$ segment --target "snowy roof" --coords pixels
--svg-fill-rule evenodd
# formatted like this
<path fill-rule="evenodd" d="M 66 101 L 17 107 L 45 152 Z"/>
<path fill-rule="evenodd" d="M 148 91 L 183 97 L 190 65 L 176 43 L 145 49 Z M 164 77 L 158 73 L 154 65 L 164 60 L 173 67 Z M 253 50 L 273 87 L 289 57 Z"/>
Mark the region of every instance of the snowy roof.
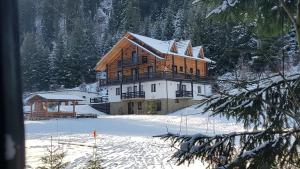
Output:
<path fill-rule="evenodd" d="M 133 36 L 133 37 L 146 44 L 157 51 L 161 53 L 167 54 L 171 54 L 183 57 L 185 57 L 199 60 L 203 60 L 207 62 L 215 62 L 205 57 L 203 58 L 198 57 L 198 54 L 194 55 L 194 48 L 195 48 L 195 54 L 198 49 L 200 51 L 201 46 L 196 47 L 193 48 L 193 56 L 189 56 L 185 54 L 186 51 L 191 41 L 189 40 L 182 40 L 177 42 L 174 40 L 163 41 L 140 35 L 129 32 L 127 33 Z M 171 49 L 173 45 L 174 41 L 177 48 L 177 53 L 171 51 Z"/>
<path fill-rule="evenodd" d="M 140 35 L 132 33 L 129 32 L 129 34 L 141 41 L 148 45 L 149 46 L 162 53 L 166 53 L 170 52 L 171 47 L 174 42 L 173 40 L 167 41 L 163 41 L 155 39 Z"/>
<path fill-rule="evenodd" d="M 88 105 L 76 105 L 75 107 L 75 111 L 77 115 L 80 114 L 78 115 L 85 114 L 91 114 L 104 115 L 106 114 L 95 109 Z M 62 111 L 71 112 L 73 111 L 73 106 L 60 106 L 60 110 Z"/>
<path fill-rule="evenodd" d="M 25 99 L 26 104 L 30 99 L 31 99 L 36 96 L 42 97 L 43 98 L 47 100 L 64 100 L 68 101 L 66 100 L 73 101 L 81 101 L 85 100 L 81 97 L 73 95 L 66 95 L 56 94 L 50 93 L 46 93 L 44 94 L 34 94 Z"/>

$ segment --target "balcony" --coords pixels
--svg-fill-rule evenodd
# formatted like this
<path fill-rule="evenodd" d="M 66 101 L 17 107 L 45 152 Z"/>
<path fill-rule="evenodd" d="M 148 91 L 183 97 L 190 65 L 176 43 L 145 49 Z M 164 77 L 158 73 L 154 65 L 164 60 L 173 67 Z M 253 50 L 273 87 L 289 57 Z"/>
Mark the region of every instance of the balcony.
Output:
<path fill-rule="evenodd" d="M 143 64 L 147 64 L 147 62 L 140 60 L 136 61 L 128 60 L 124 60 L 123 63 L 123 67 L 127 67 L 139 65 Z M 118 62 L 118 68 L 121 68 L 122 67 L 122 63 L 120 62 Z"/>
<path fill-rule="evenodd" d="M 138 91 L 134 92 L 130 92 L 122 93 L 122 99 L 141 99 L 145 98 L 145 92 L 143 91 Z"/>
<path fill-rule="evenodd" d="M 192 91 L 181 90 L 177 90 L 176 93 L 176 97 L 179 98 L 186 98 L 193 97 Z"/>
<path fill-rule="evenodd" d="M 99 82 L 100 86 L 107 85 L 113 85 L 123 83 L 131 83 L 139 81 L 141 82 L 145 81 L 158 80 L 174 80 L 178 81 L 182 80 L 185 81 L 189 81 L 194 80 L 192 81 L 197 82 L 210 83 L 214 81 L 214 78 L 205 77 L 197 75 L 192 74 L 176 73 L 159 71 L 158 72 L 148 73 L 139 74 L 135 76 L 124 76 L 121 78 L 116 77 L 118 76 L 113 77 L 109 77 L 109 79 L 101 79 Z"/>

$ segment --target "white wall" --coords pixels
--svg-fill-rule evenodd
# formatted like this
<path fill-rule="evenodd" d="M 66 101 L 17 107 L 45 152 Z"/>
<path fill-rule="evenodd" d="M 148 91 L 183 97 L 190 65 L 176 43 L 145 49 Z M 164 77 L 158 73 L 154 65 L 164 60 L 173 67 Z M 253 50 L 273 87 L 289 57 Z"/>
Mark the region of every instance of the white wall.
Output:
<path fill-rule="evenodd" d="M 145 91 L 145 100 L 161 99 L 165 98 L 176 99 L 177 84 L 178 86 L 180 82 L 161 80 L 156 80 L 158 81 L 153 81 L 143 82 L 141 83 L 143 91 Z M 204 97 L 201 95 L 205 95 L 207 96 L 211 94 L 211 85 L 203 84 L 193 83 L 193 99 L 198 100 L 202 100 Z M 108 92 L 109 102 L 118 102 L 122 101 L 120 95 L 116 95 L 116 88 L 120 88 L 120 85 L 114 85 L 108 87 Z M 136 83 L 135 84 L 131 83 L 132 84 L 126 84 L 122 85 L 122 92 L 125 93 L 127 92 L 127 88 L 130 86 L 133 92 L 133 86 L 137 86 L 137 90 L 139 90 L 139 85 L 140 84 Z M 191 83 L 189 82 L 184 82 L 181 84 L 186 85 L 186 90 L 191 91 Z M 156 84 L 156 92 L 151 92 L 151 84 Z M 201 88 L 201 93 L 198 93 L 198 86 L 202 87 Z"/>
<path fill-rule="evenodd" d="M 108 86 L 107 88 L 108 92 L 108 98 L 109 102 L 119 102 L 121 101 L 120 96 L 121 95 L 116 95 L 116 88 L 120 88 L 120 85 L 116 85 L 112 86 Z M 122 92 L 124 92 L 123 90 Z M 124 90 L 124 87 L 123 88 Z"/>
<path fill-rule="evenodd" d="M 82 101 L 79 101 L 78 104 L 90 104 L 90 99 L 92 98 L 99 97 L 99 94 L 98 93 L 84 92 L 77 90 L 64 90 L 60 91 L 57 91 L 57 94 L 62 94 L 73 95 L 81 97 L 86 100 Z"/>

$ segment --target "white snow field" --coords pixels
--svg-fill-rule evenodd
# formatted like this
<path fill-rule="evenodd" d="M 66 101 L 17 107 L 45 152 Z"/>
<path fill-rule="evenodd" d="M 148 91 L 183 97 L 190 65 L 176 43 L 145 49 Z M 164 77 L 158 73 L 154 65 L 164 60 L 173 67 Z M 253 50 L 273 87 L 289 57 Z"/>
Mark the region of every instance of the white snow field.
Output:
<path fill-rule="evenodd" d="M 92 156 L 94 140 L 92 134 L 93 130 L 97 130 L 97 151 L 102 160 L 103 167 L 107 169 L 168 169 L 205 168 L 205 165 L 198 161 L 189 165 L 176 166 L 175 161 L 169 159 L 176 149 L 170 147 L 170 142 L 152 137 L 156 135 L 165 134 L 167 131 L 176 133 L 187 134 L 191 134 L 199 132 L 209 134 L 217 134 L 243 130 L 242 125 L 236 124 L 235 121 L 229 121 L 224 118 L 216 117 L 212 118 L 205 114 L 199 114 L 200 110 L 195 110 L 193 106 L 168 115 L 129 115 L 117 116 L 103 115 L 96 119 L 57 119 L 41 121 L 25 121 L 26 139 L 26 163 L 27 168 L 35 168 L 41 165 L 40 159 L 45 153 L 46 148 L 50 145 L 50 138 L 53 137 L 53 142 L 54 146 L 58 146 L 66 152 L 65 161 L 70 162 L 67 168 L 83 168 L 87 161 Z"/>

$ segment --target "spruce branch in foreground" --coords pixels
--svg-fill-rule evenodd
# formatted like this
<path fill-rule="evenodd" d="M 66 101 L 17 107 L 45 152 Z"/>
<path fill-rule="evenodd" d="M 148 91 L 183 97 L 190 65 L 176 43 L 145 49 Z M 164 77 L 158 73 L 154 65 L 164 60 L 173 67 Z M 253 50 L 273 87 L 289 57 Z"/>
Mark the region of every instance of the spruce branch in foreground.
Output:
<path fill-rule="evenodd" d="M 51 137 L 51 143 L 50 147 L 47 147 L 45 156 L 41 157 L 41 160 L 43 164 L 43 166 L 39 166 L 38 169 L 62 169 L 66 168 L 66 166 L 70 163 L 63 162 L 64 156 L 65 158 L 66 153 L 60 150 L 60 147 L 53 146 L 52 141 L 52 135 Z"/>
<path fill-rule="evenodd" d="M 247 85 L 240 86 L 236 89 L 228 91 L 223 91 L 221 94 L 215 95 L 199 106 L 205 106 L 204 113 L 210 112 L 212 116 L 220 115 L 235 119 L 239 122 L 244 124 L 245 131 L 241 132 L 234 132 L 226 134 L 214 135 L 197 134 L 193 135 L 181 135 L 169 133 L 157 137 L 172 141 L 172 146 L 178 147 L 177 151 L 172 157 L 176 159 L 179 165 L 185 162 L 192 162 L 196 159 L 200 159 L 202 162 L 206 162 L 210 168 L 218 168 L 222 169 L 233 168 L 296 168 L 300 167 L 300 130 L 299 126 L 300 122 L 299 117 L 300 111 L 299 107 L 300 99 L 300 78 L 299 74 L 284 76 L 281 73 L 267 78 L 247 83 Z"/>

